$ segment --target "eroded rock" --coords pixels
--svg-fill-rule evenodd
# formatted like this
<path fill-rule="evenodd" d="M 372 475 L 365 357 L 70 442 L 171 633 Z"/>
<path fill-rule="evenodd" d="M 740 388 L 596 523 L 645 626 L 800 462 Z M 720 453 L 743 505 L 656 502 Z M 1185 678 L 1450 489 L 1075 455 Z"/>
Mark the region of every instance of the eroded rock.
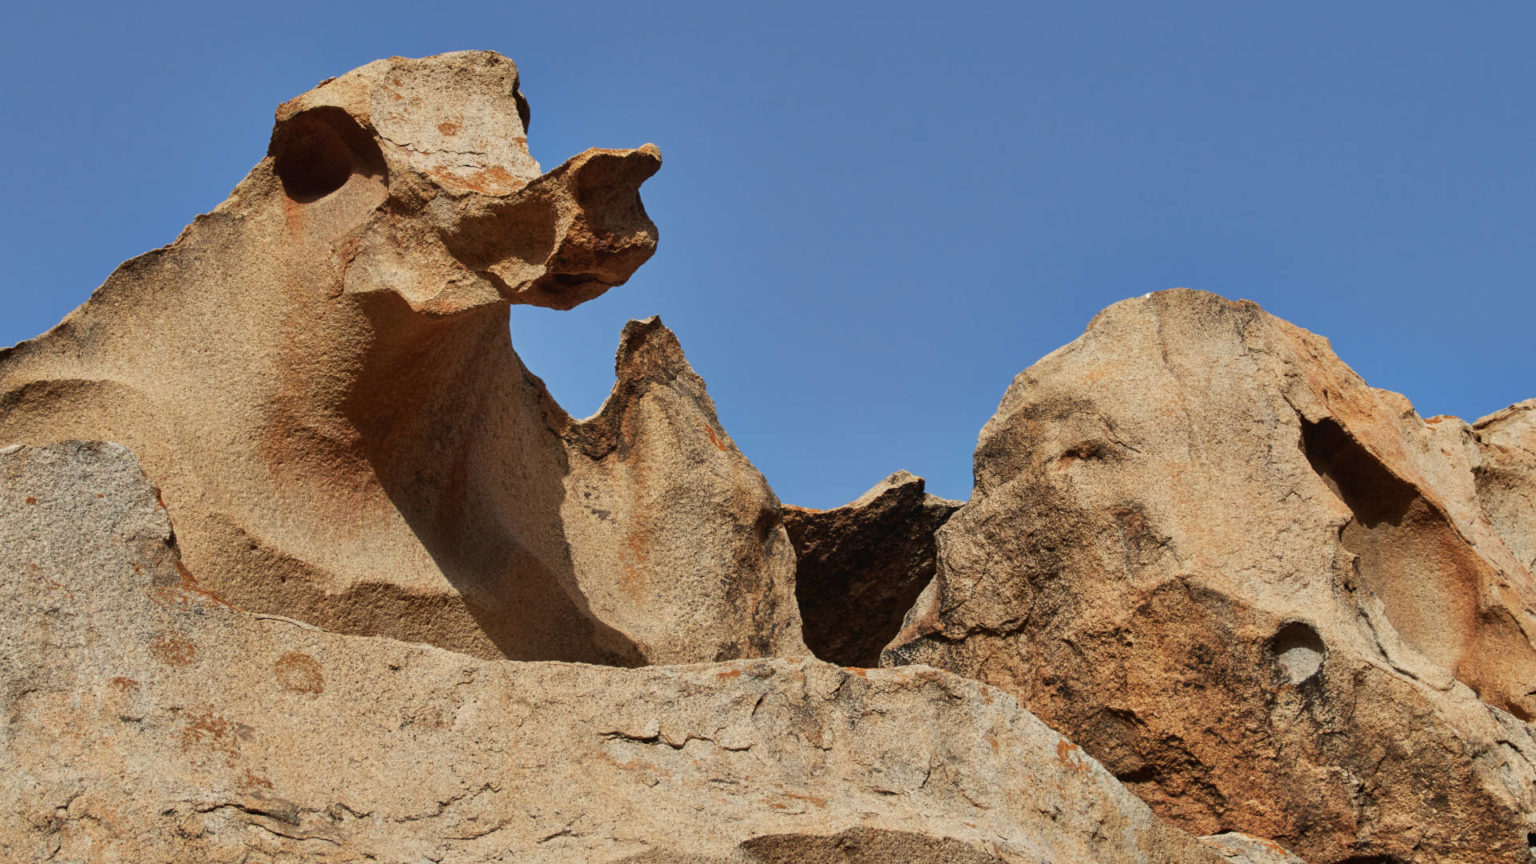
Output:
<path fill-rule="evenodd" d="M 666 514 L 668 537 L 691 527 L 705 571 L 664 572 L 657 554 L 641 586 L 621 570 L 594 572 L 610 535 L 567 525 L 570 489 L 594 481 L 583 454 L 567 451 L 568 418 L 512 350 L 506 316 L 514 302 L 568 308 L 623 282 L 655 249 L 657 232 L 640 203 L 637 187 L 660 166 L 657 149 L 590 150 L 543 174 L 526 148 L 527 109 L 512 62 L 491 52 L 464 52 L 427 58 L 378 60 L 280 106 L 269 153 L 217 209 L 195 220 L 175 243 L 127 262 L 84 304 L 49 333 L 0 352 L 0 444 L 103 438 L 130 445 L 157 478 L 176 523 L 186 565 L 206 589 L 243 608 L 297 617 L 339 632 L 391 635 L 488 657 L 574 660 L 625 665 L 801 652 L 793 604 L 767 600 L 785 594 L 783 537 L 770 491 L 734 447 L 689 478 L 693 463 L 675 462 L 670 482 L 712 490 L 715 500 Z M 679 403 L 678 448 L 721 438 L 712 410 Z M 697 625 L 685 640 L 635 626 L 636 616 L 671 624 L 685 614 Z M 647 419 L 648 403 L 616 406 L 610 413 Z M 687 610 L 661 608 L 685 597 Z"/>
<path fill-rule="evenodd" d="M 1228 832 L 1204 837 L 1200 839 L 1219 852 L 1231 864 L 1306 864 L 1301 858 L 1291 854 L 1282 847 L 1270 841 L 1235 832 Z"/>
<path fill-rule="evenodd" d="M 179 566 L 169 518 L 130 454 L 118 445 L 76 444 L 10 448 L 0 455 L 0 702 L 7 720 L 0 758 L 0 859 L 22 861 L 248 862 L 252 861 L 657 862 L 1150 862 L 1220 864 L 1221 856 L 1161 821 L 1096 763 L 993 688 L 926 668 L 851 672 L 812 660 L 764 660 L 631 670 L 575 664 L 485 661 L 423 645 L 328 633 L 289 618 L 234 610 L 202 591 Z"/>
<path fill-rule="evenodd" d="M 1122 302 L 1097 315 L 1083 336 L 1018 375 L 979 438 L 973 498 L 940 529 L 938 574 L 885 654 L 886 663 L 926 663 L 1000 686 L 1103 763 L 1163 814 L 1195 834 L 1241 831 L 1277 841 L 1314 864 L 1350 861 L 1516 862 L 1525 859 L 1536 818 L 1529 730 L 1536 668 L 1536 593 L 1530 575 L 1477 507 L 1468 434 L 1448 422 L 1426 423 L 1400 395 L 1371 389 L 1333 355 L 1325 340 L 1265 314 L 1253 304 L 1180 289 Z"/>
<path fill-rule="evenodd" d="M 818 658 L 845 666 L 876 667 L 881 649 L 898 633 L 903 617 L 935 574 L 935 531 L 962 503 L 926 494 L 923 479 L 903 471 L 891 475 L 854 501 L 830 510 L 785 507 L 784 522 L 797 557 L 796 591 L 803 622 L 805 642 Z"/>
<path fill-rule="evenodd" d="M 1478 450 L 1475 473 L 1477 499 L 1506 545 L 1529 570 L 1536 570 L 1536 400 L 1527 400 L 1477 421 L 1474 427 Z"/>
<path fill-rule="evenodd" d="M 565 433 L 571 449 L 562 514 L 577 580 L 595 615 L 636 644 L 648 664 L 806 654 L 795 597 L 795 555 L 785 531 L 778 498 L 722 428 L 702 380 L 690 367 L 674 334 L 655 317 L 626 325 L 616 359 L 617 384 L 599 411 L 591 418 L 572 424 Z"/>

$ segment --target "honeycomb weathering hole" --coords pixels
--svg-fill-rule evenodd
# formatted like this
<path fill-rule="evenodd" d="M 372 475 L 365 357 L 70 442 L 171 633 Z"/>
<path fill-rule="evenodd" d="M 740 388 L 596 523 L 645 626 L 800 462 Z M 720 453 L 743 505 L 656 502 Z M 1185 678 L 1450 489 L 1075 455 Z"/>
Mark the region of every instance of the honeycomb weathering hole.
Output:
<path fill-rule="evenodd" d="M 1325 644 L 1315 629 L 1303 622 L 1288 622 L 1280 628 L 1270 642 L 1270 652 L 1276 664 L 1291 684 L 1299 684 L 1314 676 L 1320 669 L 1326 655 Z"/>
<path fill-rule="evenodd" d="M 354 173 L 378 173 L 382 158 L 371 139 L 346 112 L 335 108 L 320 108 L 304 112 L 284 122 L 274 133 L 269 151 L 274 158 L 274 170 L 288 196 L 297 202 L 308 203 L 322 198 L 343 187 Z"/>
<path fill-rule="evenodd" d="M 1309 463 L 1350 512 L 1351 518 L 1340 528 L 1339 543 L 1355 557 L 1354 568 L 1360 583 L 1382 602 L 1387 620 L 1406 644 L 1443 668 L 1455 670 L 1476 627 L 1481 560 L 1440 508 L 1426 499 L 1414 485 L 1399 477 L 1331 417 L 1314 423 L 1301 418 L 1301 447 Z"/>

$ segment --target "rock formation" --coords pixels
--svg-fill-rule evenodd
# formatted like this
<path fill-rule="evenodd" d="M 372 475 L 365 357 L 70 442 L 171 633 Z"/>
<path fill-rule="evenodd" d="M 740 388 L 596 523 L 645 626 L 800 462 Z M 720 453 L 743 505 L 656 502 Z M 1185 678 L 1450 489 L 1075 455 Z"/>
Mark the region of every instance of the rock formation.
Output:
<path fill-rule="evenodd" d="M 617 385 L 596 415 L 563 430 L 570 451 L 561 514 L 578 583 L 594 615 L 636 643 L 646 663 L 672 663 L 805 654 L 795 596 L 795 557 L 781 520 L 781 506 L 764 479 L 744 458 L 719 423 L 703 382 L 687 363 L 675 336 L 655 318 L 627 324 L 617 358 Z"/>
<path fill-rule="evenodd" d="M 513 302 L 567 309 L 623 282 L 654 250 L 657 237 L 636 190 L 660 166 L 657 149 L 587 151 L 544 175 L 526 150 L 527 108 L 513 63 L 487 51 L 379 61 L 329 81 L 279 108 L 269 154 L 218 208 L 195 221 L 174 244 L 129 261 L 56 329 L 0 353 L 0 441 L 38 443 L 76 438 L 120 441 L 139 455 L 164 492 L 189 569 L 206 589 L 242 608 L 292 616 L 341 632 L 388 635 L 489 657 L 574 660 L 629 665 L 803 653 L 792 586 L 793 562 L 772 491 L 720 429 L 702 384 L 659 323 L 626 336 L 614 397 L 595 420 L 574 423 L 521 364 L 509 340 L 507 314 Z"/>
<path fill-rule="evenodd" d="M 1335 357 L 1324 340 L 1242 303 L 1182 289 L 1118 303 L 1096 317 L 1082 336 L 1017 376 L 975 450 L 975 496 L 940 529 L 937 575 L 884 655 L 886 663 L 926 663 L 998 686 L 1098 759 L 1167 818 L 1198 834 L 1237 830 L 1279 842 L 1313 864 L 1350 861 L 1514 862 L 1527 857 L 1536 825 L 1535 750 L 1526 721 L 1536 709 L 1536 586 L 1494 527 L 1525 537 L 1511 514 L 1489 523 L 1476 500 L 1513 501 L 1493 487 L 1531 488 L 1500 421 L 1481 427 L 1487 461 L 1478 490 L 1459 421 L 1422 421 L 1401 396 L 1369 388 Z"/>
<path fill-rule="evenodd" d="M 807 646 L 818 658 L 843 665 L 869 667 L 878 665 L 880 650 L 897 634 L 905 614 L 935 574 L 935 531 L 961 504 L 924 493 L 923 479 L 902 471 L 892 475 L 849 504 L 828 510 L 785 507 L 785 524 L 796 555 L 796 589 Z"/>
<path fill-rule="evenodd" d="M 1477 421 L 1473 428 L 1478 451 L 1471 457 L 1475 466 L 1476 498 L 1508 548 L 1529 571 L 1536 571 L 1536 420 L 1536 400 L 1528 400 Z"/>
<path fill-rule="evenodd" d="M 0 456 L 0 687 L 7 718 L 0 800 L 0 858 L 7 861 L 262 862 L 424 861 L 481 862 L 923 862 L 953 864 L 1053 861 L 1221 864 L 1222 856 L 1162 822 L 1096 763 L 995 689 L 929 669 L 850 671 L 805 658 L 628 670 L 572 664 L 489 661 L 393 640 L 333 634 L 285 617 L 236 611 L 197 589 L 180 568 L 167 514 L 129 452 L 115 444 L 7 448 Z"/>
<path fill-rule="evenodd" d="M 0 859 L 22 861 L 843 862 L 1373 864 L 1529 862 L 1536 832 L 1536 400 L 1477 421 L 1418 417 L 1403 397 L 1369 388 L 1319 338 L 1244 303 L 1181 289 L 1123 302 L 1098 315 L 1080 338 L 1018 375 L 978 440 L 972 500 L 939 500 L 903 471 L 832 511 L 785 508 L 722 427 L 703 383 L 659 318 L 630 322 L 621 335 L 612 394 L 593 418 L 571 419 L 520 361 L 507 334 L 511 304 L 570 308 L 624 282 L 657 246 L 637 188 L 659 168 L 657 149 L 591 150 L 544 174 L 525 148 L 529 115 L 512 62 L 486 51 L 373 62 L 280 106 L 269 152 L 226 201 L 168 246 L 128 262 L 57 328 L 0 354 Z"/>

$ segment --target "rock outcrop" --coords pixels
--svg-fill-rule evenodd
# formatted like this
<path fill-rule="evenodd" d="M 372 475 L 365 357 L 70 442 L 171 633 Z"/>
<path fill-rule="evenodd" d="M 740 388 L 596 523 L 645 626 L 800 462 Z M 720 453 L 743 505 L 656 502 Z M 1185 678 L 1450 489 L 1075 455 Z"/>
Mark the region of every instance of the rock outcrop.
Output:
<path fill-rule="evenodd" d="M 488 51 L 380 61 L 329 81 L 279 108 L 269 154 L 217 209 L 195 221 L 174 244 L 125 263 L 87 302 L 46 335 L 0 352 L 0 443 L 98 439 L 124 443 L 145 461 L 176 521 L 186 565 L 207 590 L 242 608 L 291 616 L 340 632 L 387 635 L 489 657 L 572 660 L 627 665 L 805 653 L 792 594 L 793 566 L 773 493 L 719 427 L 702 385 L 659 323 L 625 339 L 614 398 L 597 419 L 577 424 L 560 408 L 512 350 L 506 315 L 514 302 L 567 309 L 621 283 L 655 250 L 656 234 L 636 190 L 660 166 L 657 149 L 590 150 L 543 174 L 525 147 L 528 112 L 512 62 Z"/>
<path fill-rule="evenodd" d="M 935 574 L 936 531 L 961 503 L 926 494 L 924 480 L 902 470 L 890 476 L 851 503 L 825 511 L 786 506 L 783 519 L 796 555 L 796 588 L 806 644 L 818 658 L 845 666 L 871 667 L 878 665 L 881 650 L 898 632 L 905 614 Z"/>
<path fill-rule="evenodd" d="M 910 862 L 995 864 L 1049 861 L 1220 864 L 1222 856 L 1159 820 L 1104 769 L 995 689 L 930 669 L 851 671 L 804 658 L 629 670 L 573 664 L 490 661 L 394 640 L 332 634 L 289 618 L 233 610 L 199 588 L 179 565 L 169 517 L 129 452 L 118 445 L 75 443 L 0 451 L 0 700 L 6 720 L 0 764 L 0 857 L 7 861 L 264 862 L 424 861 L 483 862 Z"/>
<path fill-rule="evenodd" d="M 1526 721 L 1536 710 L 1536 585 L 1477 505 L 1468 436 L 1448 422 L 1426 423 L 1396 394 L 1371 389 L 1333 355 L 1325 340 L 1264 314 L 1256 305 L 1180 289 L 1115 304 L 1095 318 L 1081 337 L 1018 375 L 979 438 L 973 498 L 939 530 L 938 574 L 883 657 L 888 664 L 925 663 L 999 686 L 1102 762 L 1166 817 L 1196 834 L 1239 831 L 1280 842 L 1313 864 L 1367 861 L 1510 862 L 1525 860 L 1536 828 L 1535 750 Z M 1501 440 L 1496 422 L 1478 432 L 1485 442 Z"/>
<path fill-rule="evenodd" d="M 1529 571 L 1536 571 L 1536 400 L 1527 400 L 1477 421 L 1473 428 L 1477 446 L 1475 474 L 1477 500 L 1508 547 Z"/>
<path fill-rule="evenodd" d="M 659 318 L 629 322 L 620 339 L 612 394 L 592 418 L 572 419 L 519 360 L 507 332 L 511 304 L 571 308 L 623 283 L 657 246 L 637 189 L 661 164 L 656 148 L 587 151 L 544 173 L 525 147 L 529 114 L 512 62 L 486 51 L 370 63 L 280 106 L 268 153 L 224 202 L 169 245 L 128 262 L 53 331 L 0 353 L 0 859 L 72 861 L 831 862 L 1384 864 L 1529 862 L 1536 837 L 1536 400 L 1477 421 L 1419 417 L 1403 397 L 1367 387 L 1319 338 L 1244 303 L 1183 289 L 1121 302 L 1015 380 L 978 440 L 971 501 L 939 500 L 903 471 L 832 511 L 785 508 L 722 427 L 707 389 Z"/>

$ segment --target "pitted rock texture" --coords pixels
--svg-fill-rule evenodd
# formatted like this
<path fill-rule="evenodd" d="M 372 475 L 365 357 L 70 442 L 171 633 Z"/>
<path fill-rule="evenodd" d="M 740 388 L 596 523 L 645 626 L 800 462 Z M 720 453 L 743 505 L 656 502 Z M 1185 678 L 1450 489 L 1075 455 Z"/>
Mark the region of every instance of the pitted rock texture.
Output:
<path fill-rule="evenodd" d="M 1527 400 L 1477 421 L 1473 428 L 1477 444 L 1476 497 L 1497 531 L 1510 549 L 1528 570 L 1536 570 L 1536 400 Z"/>
<path fill-rule="evenodd" d="M 1202 837 L 1202 841 L 1222 854 L 1225 859 L 1232 864 L 1307 864 L 1303 860 L 1273 842 L 1236 832 L 1227 832 L 1222 834 Z"/>
<path fill-rule="evenodd" d="M 795 583 L 807 646 L 818 658 L 846 666 L 872 667 L 878 664 L 881 649 L 898 633 L 904 616 L 934 575 L 936 547 L 934 533 L 962 503 L 924 493 L 924 479 L 900 470 L 851 503 L 825 511 L 786 506 L 783 518 L 797 558 Z"/>
<path fill-rule="evenodd" d="M 0 452 L 0 698 L 6 720 L 0 746 L 0 857 L 7 861 L 262 862 L 810 862 L 1149 862 L 1221 864 L 1221 855 L 1161 821 L 1095 762 L 995 689 L 927 668 L 851 672 L 812 660 L 764 660 L 631 670 L 575 664 L 485 661 L 423 645 L 328 633 L 292 619 L 231 609 L 198 588 L 179 565 L 170 518 L 130 453 L 119 445 L 76 442 Z"/>
<path fill-rule="evenodd" d="M 795 556 L 782 521 L 782 507 L 766 481 L 736 447 L 719 422 L 703 381 L 690 367 L 674 334 L 655 317 L 626 325 L 616 360 L 617 384 L 594 417 L 570 425 L 565 432 L 570 453 L 561 514 L 578 583 L 595 616 L 635 643 L 647 664 L 806 654 L 795 592 Z"/>
<path fill-rule="evenodd" d="M 689 535 L 698 548 L 693 559 L 655 554 L 630 569 L 609 567 L 607 543 L 640 523 L 604 530 L 566 523 L 572 488 L 648 477 L 624 463 L 635 453 L 665 463 L 649 445 L 622 450 L 600 472 L 564 442 L 574 423 L 521 363 L 508 335 L 508 307 L 520 302 L 566 309 L 621 283 L 654 251 L 657 235 L 640 202 L 637 187 L 660 166 L 656 148 L 588 151 L 543 174 L 525 147 L 528 111 L 512 61 L 488 51 L 377 61 L 280 106 L 269 152 L 221 206 L 194 221 L 173 244 L 125 263 L 87 302 L 47 334 L 0 352 L 0 443 L 108 439 L 131 446 L 157 479 L 177 526 L 186 565 L 206 589 L 242 608 L 297 617 L 335 631 L 392 636 L 486 656 L 625 664 L 803 653 L 776 499 L 738 450 L 724 446 L 691 478 L 692 460 L 667 463 L 673 485 L 700 488 L 693 510 L 667 512 L 658 536 Z M 672 445 L 698 448 L 726 440 L 695 376 L 686 395 L 666 403 L 677 421 Z M 649 428 L 657 407 L 621 404 L 636 388 L 621 381 L 610 413 Z M 606 500 L 650 500 L 639 488 L 602 488 Z"/>
<path fill-rule="evenodd" d="M 979 438 L 973 498 L 940 529 L 937 574 L 883 658 L 888 664 L 925 663 L 997 685 L 1097 758 L 1166 817 L 1196 834 L 1240 831 L 1279 842 L 1313 864 L 1352 861 L 1518 862 L 1526 860 L 1536 820 L 1530 729 L 1536 676 L 1536 587 L 1477 504 L 1470 436 L 1455 423 L 1422 421 L 1400 395 L 1371 389 L 1333 355 L 1325 340 L 1265 314 L 1254 304 L 1178 289 L 1116 304 L 1096 317 L 1082 336 L 1017 376 Z"/>

